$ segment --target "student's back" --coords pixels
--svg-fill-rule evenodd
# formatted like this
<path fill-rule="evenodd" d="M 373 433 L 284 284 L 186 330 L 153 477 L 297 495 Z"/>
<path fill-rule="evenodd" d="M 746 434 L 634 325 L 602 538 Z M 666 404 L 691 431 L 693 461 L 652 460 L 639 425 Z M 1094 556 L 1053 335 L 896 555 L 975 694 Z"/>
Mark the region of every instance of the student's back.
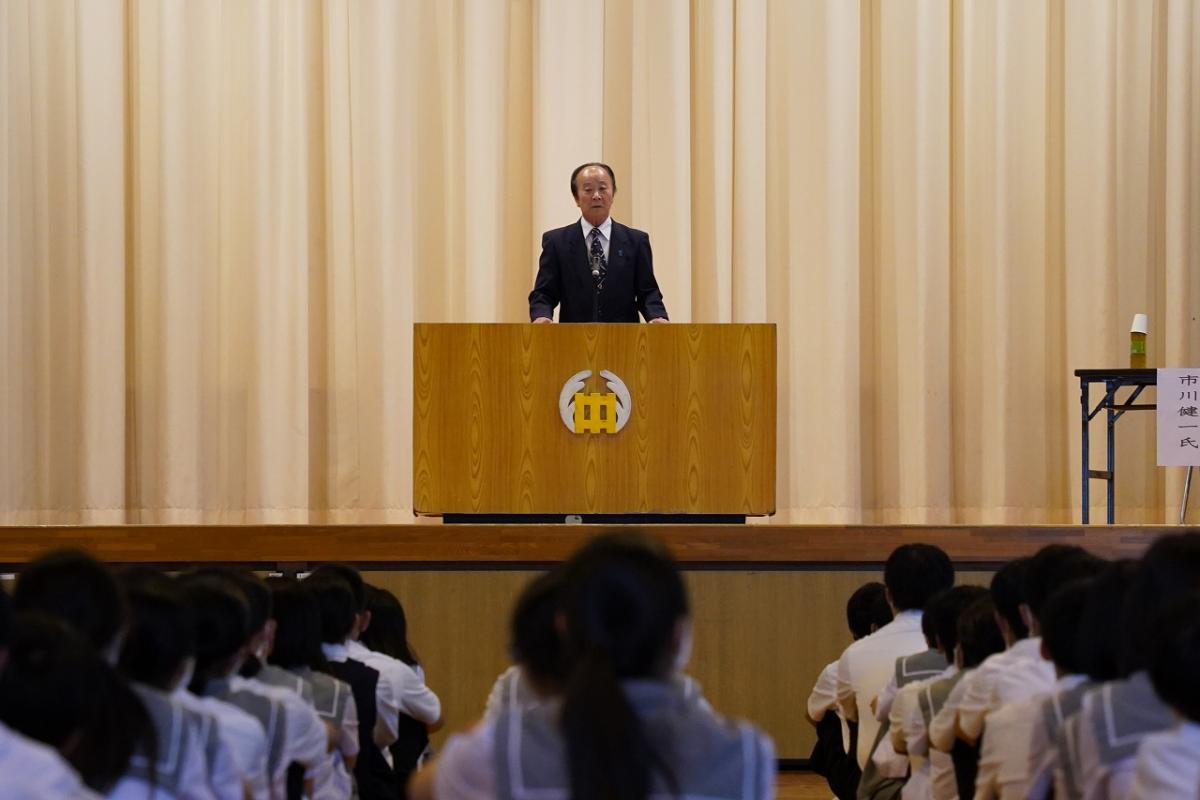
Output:
<path fill-rule="evenodd" d="M 743 800 L 772 797 L 775 779 L 774 751 L 769 739 L 750 725 L 728 723 L 706 710 L 671 677 L 689 626 L 687 598 L 680 575 L 661 547 L 640 537 L 608 536 L 595 539 L 568 561 L 564 603 L 565 651 L 570 677 L 562 697 L 542 706 L 502 712 L 495 722 L 485 723 L 467 735 L 452 737 L 434 767 L 420 772 L 411 788 L 413 798 L 522 797 L 533 791 L 580 800 L 608 797 L 642 800 L 659 793 Z"/>

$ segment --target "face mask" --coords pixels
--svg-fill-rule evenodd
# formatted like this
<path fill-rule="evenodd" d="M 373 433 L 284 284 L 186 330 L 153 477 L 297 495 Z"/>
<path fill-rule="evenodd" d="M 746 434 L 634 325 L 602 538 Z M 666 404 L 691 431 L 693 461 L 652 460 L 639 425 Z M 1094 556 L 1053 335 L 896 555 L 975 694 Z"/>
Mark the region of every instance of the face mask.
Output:
<path fill-rule="evenodd" d="M 173 688 L 173 690 L 182 688 L 186 689 L 190 684 L 194 676 L 195 662 L 195 658 L 189 657 L 185 660 L 182 675 Z"/>
<path fill-rule="evenodd" d="M 692 634 L 692 626 L 689 620 L 683 624 L 681 640 L 673 664 L 673 671 L 678 673 L 683 671 L 689 662 L 693 643 Z"/>
<path fill-rule="evenodd" d="M 268 647 L 265 641 L 254 650 L 254 655 L 260 663 L 264 665 L 267 663 Z"/>

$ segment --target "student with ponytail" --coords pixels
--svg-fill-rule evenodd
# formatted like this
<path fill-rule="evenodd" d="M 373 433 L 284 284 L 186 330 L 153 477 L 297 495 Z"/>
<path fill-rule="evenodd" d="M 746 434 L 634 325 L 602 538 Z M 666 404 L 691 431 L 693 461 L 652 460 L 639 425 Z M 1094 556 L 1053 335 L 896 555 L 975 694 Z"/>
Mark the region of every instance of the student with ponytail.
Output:
<path fill-rule="evenodd" d="M 677 567 L 659 543 L 641 536 L 607 535 L 590 541 L 565 564 L 561 617 L 569 675 L 562 696 L 534 707 L 503 711 L 494 719 L 449 740 L 440 759 L 430 768 L 418 773 L 409 794 L 418 800 L 561 795 L 572 800 L 640 800 L 662 794 L 748 800 L 774 795 L 775 763 L 771 740 L 749 724 L 727 721 L 705 709 L 673 679 L 689 651 L 690 623 L 687 593 Z"/>

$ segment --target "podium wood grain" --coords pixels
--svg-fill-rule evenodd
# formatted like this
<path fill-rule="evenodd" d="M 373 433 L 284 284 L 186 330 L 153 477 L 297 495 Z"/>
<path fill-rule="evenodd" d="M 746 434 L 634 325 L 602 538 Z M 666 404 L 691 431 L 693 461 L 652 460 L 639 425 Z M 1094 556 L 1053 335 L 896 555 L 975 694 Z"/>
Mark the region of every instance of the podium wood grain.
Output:
<path fill-rule="evenodd" d="M 776 339 L 773 325 L 621 325 L 417 324 L 414 335 L 414 505 L 419 513 L 671 513 L 763 515 L 774 512 L 776 409 Z M 558 400 L 563 386 L 574 372 L 592 370 L 584 392 L 609 392 L 598 372 L 608 369 L 624 381 L 632 395 L 632 417 L 618 434 L 572 433 L 560 422 Z"/>

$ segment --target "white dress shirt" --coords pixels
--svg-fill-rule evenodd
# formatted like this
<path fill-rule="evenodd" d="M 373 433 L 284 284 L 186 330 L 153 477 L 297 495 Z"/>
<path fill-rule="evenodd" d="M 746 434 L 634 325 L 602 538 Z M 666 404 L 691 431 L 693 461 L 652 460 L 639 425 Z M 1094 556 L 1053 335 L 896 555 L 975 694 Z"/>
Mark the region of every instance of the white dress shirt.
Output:
<path fill-rule="evenodd" d="M 820 674 L 807 700 L 807 714 L 813 721 L 820 721 L 828 711 L 833 711 L 838 715 L 842 731 L 843 751 L 849 751 L 850 743 L 850 734 L 848 725 L 838 706 L 837 697 L 837 678 L 839 661 L 835 660 L 826 665 Z"/>
<path fill-rule="evenodd" d="M 415 668 L 395 658 L 369 649 L 357 641 L 347 641 L 347 647 L 350 658 L 360 661 L 380 672 L 382 680 L 386 678 L 392 685 L 398 711 L 427 724 L 437 723 L 441 716 L 441 706 L 439 698 L 426 684 L 422 673 Z"/>
<path fill-rule="evenodd" d="M 1053 688 L 1056 680 L 1053 664 L 1041 656 L 1041 637 L 1030 637 L 1018 641 L 1004 651 L 990 656 L 965 680 L 968 684 L 958 706 L 958 723 L 963 733 L 976 741 L 982 733 L 987 715 L 1007 703 L 1050 692 Z"/>
<path fill-rule="evenodd" d="M 870 707 L 871 701 L 878 696 L 894 673 L 896 658 L 925 651 L 928 646 L 921 629 L 921 610 L 911 610 L 898 613 L 892 622 L 848 646 L 839 659 L 837 687 L 838 704 L 847 720 L 858 720 L 857 760 L 861 769 L 865 767 L 880 726 Z"/>

